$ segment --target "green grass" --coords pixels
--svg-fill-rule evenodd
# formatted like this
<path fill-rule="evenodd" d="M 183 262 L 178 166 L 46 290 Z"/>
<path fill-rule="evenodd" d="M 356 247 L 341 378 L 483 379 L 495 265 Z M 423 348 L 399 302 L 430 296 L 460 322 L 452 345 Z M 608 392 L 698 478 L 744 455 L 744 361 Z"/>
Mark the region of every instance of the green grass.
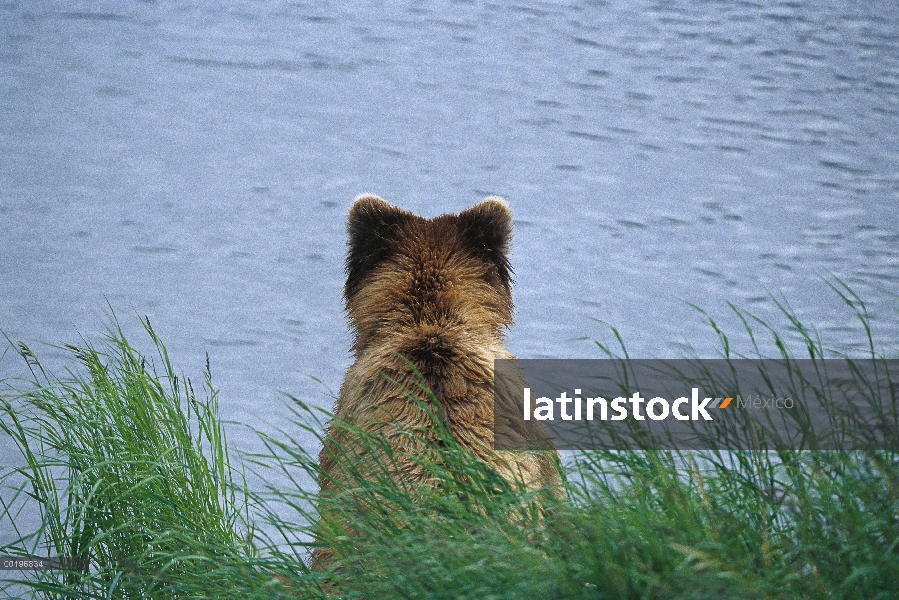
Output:
<path fill-rule="evenodd" d="M 899 590 L 899 455 L 892 451 L 765 452 L 583 451 L 566 468 L 567 498 L 561 501 L 548 492 L 530 493 L 507 483 L 445 436 L 420 460 L 439 483 L 426 487 L 400 484 L 388 476 L 390 453 L 383 441 L 357 431 L 361 445 L 379 449 L 383 462 L 360 463 L 349 451 L 344 460 L 357 475 L 343 493 L 322 497 L 301 482 L 320 477 L 317 462 L 289 434 L 261 435 L 268 452 L 245 457 L 242 463 L 268 481 L 288 482 L 251 490 L 231 460 L 208 371 L 195 382 L 178 374 L 148 322 L 144 327 L 156 354 L 148 357 L 134 349 L 114 323 L 100 346 L 69 347 L 74 365 L 64 376 L 45 375 L 33 353 L 23 346 L 16 347 L 35 375 L 30 382 L 8 381 L 0 405 L 0 435 L 21 450 L 24 466 L 4 470 L 0 527 L 12 528 L 23 504 L 40 507 L 42 525 L 37 531 L 16 531 L 18 539 L 0 548 L 0 555 L 60 555 L 86 557 L 91 567 L 85 572 L 48 571 L 20 576 L 24 586 L 42 598 L 655 598 L 896 598 Z M 721 338 L 723 356 L 759 356 L 759 341 L 772 341 L 781 357 L 793 357 L 791 345 L 776 331 L 737 308 L 751 342 L 743 355 L 711 318 L 709 323 Z M 871 357 L 897 354 L 877 349 L 862 301 L 838 281 L 833 287 L 864 327 Z M 797 351 L 802 358 L 831 356 L 814 332 L 781 305 L 802 343 Z M 337 550 L 339 557 L 327 572 L 309 572 L 302 563 L 313 538 Z M 293 430 L 321 434 L 322 413 L 292 398 Z"/>

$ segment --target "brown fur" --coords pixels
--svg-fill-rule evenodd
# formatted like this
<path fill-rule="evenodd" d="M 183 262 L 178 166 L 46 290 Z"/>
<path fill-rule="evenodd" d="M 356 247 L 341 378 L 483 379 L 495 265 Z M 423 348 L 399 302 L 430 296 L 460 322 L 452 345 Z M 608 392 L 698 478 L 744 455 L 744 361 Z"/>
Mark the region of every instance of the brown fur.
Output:
<path fill-rule="evenodd" d="M 336 416 L 387 438 L 396 456 L 394 476 L 409 482 L 429 483 L 429 473 L 412 459 L 423 451 L 422 439 L 435 439 L 433 423 L 421 406 L 408 397 L 409 390 L 419 394 L 418 379 L 408 362 L 418 370 L 438 402 L 435 409 L 458 443 L 495 468 L 504 478 L 533 487 L 558 484 L 557 453 L 516 453 L 493 451 L 493 359 L 513 357 L 504 348 L 504 329 L 512 324 L 511 268 L 506 257 L 511 236 L 511 211 L 502 200 L 490 197 L 458 215 L 448 214 L 429 220 L 401 210 L 370 194 L 357 197 L 348 216 L 349 249 L 346 266 L 347 278 L 344 295 L 354 339 L 355 362 L 347 372 L 335 409 Z M 330 428 L 320 458 L 323 493 L 336 491 L 344 477 L 333 457 L 333 444 L 347 445 L 346 433 Z M 314 564 L 331 555 L 327 549 L 314 553 Z"/>

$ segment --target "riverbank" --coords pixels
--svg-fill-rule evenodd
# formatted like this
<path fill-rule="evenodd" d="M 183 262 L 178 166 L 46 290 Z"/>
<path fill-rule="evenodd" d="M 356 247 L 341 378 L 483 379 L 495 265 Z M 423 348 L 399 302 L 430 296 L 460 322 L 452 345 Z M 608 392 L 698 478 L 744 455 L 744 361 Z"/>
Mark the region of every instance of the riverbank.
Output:
<path fill-rule="evenodd" d="M 4 382 L 1 435 L 18 446 L 26 466 L 3 471 L 2 527 L 15 526 L 23 506 L 40 506 L 42 526 L 1 547 L 0 555 L 68 556 L 88 559 L 87 571 L 2 572 L 2 579 L 18 578 L 40 598 L 235 598 L 324 597 L 419 598 L 884 598 L 895 591 L 899 577 L 899 455 L 894 451 L 779 451 L 775 452 L 583 451 L 566 460 L 566 498 L 515 488 L 446 437 L 434 450 L 438 458 L 426 464 L 438 485 L 431 487 L 399 485 L 376 468 L 360 472 L 351 493 L 325 500 L 299 482 L 318 475 L 316 457 L 295 440 L 303 430 L 321 439 L 323 412 L 291 397 L 293 420 L 280 434 L 259 433 L 267 453 L 232 457 L 219 413 L 211 371 L 186 376 L 177 369 L 149 322 L 142 323 L 154 353 L 138 352 L 114 321 L 98 345 L 69 346 L 70 372 L 44 373 L 38 357 L 25 345 L 15 347 L 34 377 L 31 381 Z M 832 356 L 812 328 L 792 319 L 806 347 L 790 348 L 783 336 L 740 310 L 752 339 L 773 338 L 783 357 Z M 303 563 L 314 538 L 345 556 L 328 572 L 309 572 Z M 849 312 L 869 331 L 864 304 L 851 290 L 834 283 Z M 710 325 L 720 336 L 723 355 L 753 354 L 752 348 L 738 350 L 710 317 Z M 334 522 L 320 524 L 314 507 L 322 504 L 353 530 Z M 869 337 L 870 357 L 897 357 L 896 347 L 882 348 Z M 276 484 L 254 490 L 245 482 L 250 471 Z"/>

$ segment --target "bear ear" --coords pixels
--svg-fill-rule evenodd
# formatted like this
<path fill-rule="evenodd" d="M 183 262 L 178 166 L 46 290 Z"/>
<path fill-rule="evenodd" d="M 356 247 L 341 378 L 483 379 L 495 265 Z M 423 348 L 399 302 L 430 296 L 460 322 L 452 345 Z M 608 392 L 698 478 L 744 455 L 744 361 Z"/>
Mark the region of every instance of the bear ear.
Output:
<path fill-rule="evenodd" d="M 403 224 L 414 215 L 389 204 L 379 197 L 371 194 L 362 194 L 355 199 L 349 211 L 347 227 L 348 239 L 348 253 L 345 266 L 347 277 L 343 296 L 348 300 L 354 295 L 366 275 L 389 257 L 393 251 L 393 243 L 400 231 Z"/>
<path fill-rule="evenodd" d="M 494 265 L 502 285 L 511 290 L 511 276 L 513 271 L 507 257 L 512 234 L 512 213 L 505 201 L 497 197 L 490 197 L 459 214 L 460 232 L 467 246 L 477 255 Z"/>

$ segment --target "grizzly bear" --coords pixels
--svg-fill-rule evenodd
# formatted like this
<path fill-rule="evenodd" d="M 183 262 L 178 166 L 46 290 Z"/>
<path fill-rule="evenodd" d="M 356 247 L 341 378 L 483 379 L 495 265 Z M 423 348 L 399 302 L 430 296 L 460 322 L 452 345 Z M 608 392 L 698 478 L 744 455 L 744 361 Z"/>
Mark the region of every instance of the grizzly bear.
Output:
<path fill-rule="evenodd" d="M 431 483 L 431 472 L 414 459 L 423 451 L 423 440 L 435 439 L 433 414 L 443 422 L 457 443 L 496 469 L 506 480 L 531 489 L 561 484 L 556 451 L 526 453 L 494 451 L 493 359 L 514 358 L 504 348 L 504 329 L 512 324 L 512 269 L 508 260 L 512 214 L 505 201 L 492 196 L 462 212 L 426 219 L 396 207 L 373 195 L 362 195 L 356 198 L 348 214 L 348 250 L 344 299 L 352 332 L 355 361 L 346 374 L 334 411 L 335 419 L 354 424 L 385 439 L 393 452 L 391 475 L 409 483 Z M 347 477 L 338 463 L 335 448 L 352 446 L 345 429 L 331 427 L 326 435 L 320 459 L 322 493 L 336 492 Z M 317 548 L 313 553 L 313 567 L 331 556 L 329 549 Z M 431 414 L 424 407 L 429 398 L 436 403 Z M 421 392 L 423 382 L 432 395 Z M 410 396 L 413 391 L 423 402 Z"/>

